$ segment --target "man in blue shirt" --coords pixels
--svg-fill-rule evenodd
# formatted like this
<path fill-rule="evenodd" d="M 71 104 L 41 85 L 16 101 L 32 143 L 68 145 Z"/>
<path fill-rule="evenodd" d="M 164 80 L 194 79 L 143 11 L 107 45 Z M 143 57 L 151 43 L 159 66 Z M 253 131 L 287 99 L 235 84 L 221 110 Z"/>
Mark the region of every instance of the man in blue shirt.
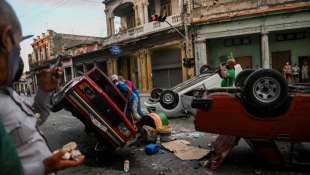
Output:
<path fill-rule="evenodd" d="M 124 81 L 123 80 L 119 80 L 119 77 L 115 74 L 111 76 L 111 80 L 124 95 L 128 100 L 128 106 L 131 110 L 133 114 L 135 121 L 140 121 L 141 119 L 141 117 L 138 111 L 139 111 L 139 94 L 137 93 L 138 91 L 133 87 L 132 83 L 128 83 L 128 84 Z"/>

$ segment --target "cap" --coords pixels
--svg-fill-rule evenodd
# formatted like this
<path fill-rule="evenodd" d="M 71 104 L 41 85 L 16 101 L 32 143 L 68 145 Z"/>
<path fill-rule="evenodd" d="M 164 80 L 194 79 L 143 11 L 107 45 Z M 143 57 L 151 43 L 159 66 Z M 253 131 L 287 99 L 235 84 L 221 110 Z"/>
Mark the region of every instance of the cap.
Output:
<path fill-rule="evenodd" d="M 118 76 L 115 74 L 114 74 L 111 76 L 111 80 L 114 81 L 118 81 Z"/>
<path fill-rule="evenodd" d="M 22 36 L 22 41 L 26 40 L 33 37 L 35 35 L 25 35 L 27 36 Z"/>
<path fill-rule="evenodd" d="M 231 58 L 227 60 L 227 64 L 229 65 L 230 64 L 235 65 L 236 63 L 235 59 L 233 58 Z"/>

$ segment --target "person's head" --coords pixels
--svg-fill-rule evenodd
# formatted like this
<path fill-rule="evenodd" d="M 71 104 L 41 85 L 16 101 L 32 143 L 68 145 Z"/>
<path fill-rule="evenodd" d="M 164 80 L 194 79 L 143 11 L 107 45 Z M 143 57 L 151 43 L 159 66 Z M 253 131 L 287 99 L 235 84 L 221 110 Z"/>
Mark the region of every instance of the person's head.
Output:
<path fill-rule="evenodd" d="M 19 47 L 19 42 L 21 41 L 22 37 L 22 32 L 20 23 L 12 7 L 4 0 L 0 0 L 0 68 L 1 72 L 0 77 L 0 87 L 7 86 L 16 74 L 16 70 L 15 72 L 16 67 L 12 68 L 10 57 L 11 57 L 13 48 Z"/>
<path fill-rule="evenodd" d="M 233 58 L 229 58 L 231 59 L 228 59 L 226 63 L 229 69 L 230 68 L 234 68 L 234 67 L 236 63 L 235 59 Z"/>
<path fill-rule="evenodd" d="M 112 82 L 115 84 L 117 83 L 119 79 L 117 75 L 115 74 L 114 73 L 111 77 Z"/>
<path fill-rule="evenodd" d="M 121 81 L 125 81 L 125 79 L 122 75 L 118 75 L 118 80 Z"/>

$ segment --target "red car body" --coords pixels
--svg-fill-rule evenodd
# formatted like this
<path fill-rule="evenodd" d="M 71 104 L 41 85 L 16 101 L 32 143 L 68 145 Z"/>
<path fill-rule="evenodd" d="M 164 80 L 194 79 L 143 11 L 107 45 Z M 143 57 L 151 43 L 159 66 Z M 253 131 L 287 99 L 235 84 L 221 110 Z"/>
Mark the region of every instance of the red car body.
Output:
<path fill-rule="evenodd" d="M 71 111 L 75 111 L 78 115 L 80 120 L 84 122 L 85 125 L 90 125 L 95 131 L 101 135 L 115 148 L 123 147 L 128 142 L 135 137 L 137 131 L 134 124 L 132 120 L 129 116 L 126 116 L 126 108 L 127 100 L 113 84 L 109 78 L 102 72 L 99 69 L 95 68 L 83 76 L 82 76 L 77 79 L 73 80 L 69 86 L 65 88 L 64 93 L 65 91 L 64 97 L 71 107 Z"/>
<path fill-rule="evenodd" d="M 296 93 L 291 95 L 292 99 L 288 108 L 284 114 L 274 117 L 258 117 L 248 112 L 237 95 L 235 94 L 220 92 L 212 93 L 203 99 L 209 104 L 204 108 L 200 108 L 195 116 L 195 126 L 198 131 L 213 133 L 224 135 L 228 135 L 246 138 L 271 139 L 277 139 L 293 141 L 310 141 L 310 94 Z"/>

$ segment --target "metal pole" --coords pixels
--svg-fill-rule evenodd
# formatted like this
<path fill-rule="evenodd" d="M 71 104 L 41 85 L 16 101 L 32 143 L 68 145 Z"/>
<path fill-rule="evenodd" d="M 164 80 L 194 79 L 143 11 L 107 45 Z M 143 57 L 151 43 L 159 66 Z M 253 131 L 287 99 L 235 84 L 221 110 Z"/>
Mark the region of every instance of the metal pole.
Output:
<path fill-rule="evenodd" d="M 186 36 L 183 34 L 175 27 L 173 25 L 167 21 L 165 21 L 168 25 L 174 29 L 184 40 L 186 40 Z"/>

